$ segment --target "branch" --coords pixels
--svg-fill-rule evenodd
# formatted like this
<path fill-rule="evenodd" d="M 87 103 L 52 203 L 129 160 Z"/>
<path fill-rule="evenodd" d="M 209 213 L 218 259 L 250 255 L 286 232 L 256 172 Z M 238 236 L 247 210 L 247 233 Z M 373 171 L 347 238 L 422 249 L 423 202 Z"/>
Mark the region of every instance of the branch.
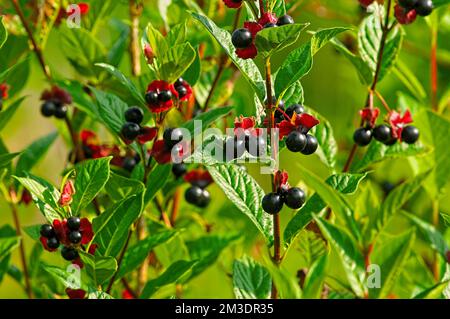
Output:
<path fill-rule="evenodd" d="M 131 57 L 132 73 L 135 76 L 139 76 L 141 73 L 140 52 L 139 35 L 139 19 L 142 13 L 143 9 L 143 4 L 139 3 L 135 0 L 129 0 L 129 7 L 131 22 L 131 35 L 129 47 L 130 57 Z"/>

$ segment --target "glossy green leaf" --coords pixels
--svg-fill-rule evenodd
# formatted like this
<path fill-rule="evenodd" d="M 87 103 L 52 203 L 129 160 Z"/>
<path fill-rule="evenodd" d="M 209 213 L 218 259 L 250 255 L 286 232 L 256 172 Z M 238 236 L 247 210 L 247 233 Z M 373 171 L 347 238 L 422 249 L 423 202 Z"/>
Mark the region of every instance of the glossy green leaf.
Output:
<path fill-rule="evenodd" d="M 144 192 L 144 185 L 142 182 L 119 175 L 115 173 L 111 172 L 110 177 L 105 185 L 105 189 L 109 197 L 113 199 L 114 201 L 118 201 L 128 197 L 134 194 Z"/>
<path fill-rule="evenodd" d="M 101 91 L 92 87 L 91 89 L 95 96 L 97 101 L 99 115 L 101 120 L 112 133 L 119 135 L 122 127 L 125 122 L 125 118 L 124 113 L 128 107 L 128 105 L 118 97 L 113 94 Z"/>
<path fill-rule="evenodd" d="M 277 289 L 280 299 L 300 299 L 302 296 L 302 292 L 299 285 L 298 280 L 295 275 L 283 266 L 277 267 L 270 261 L 266 261 L 265 265 L 269 272 L 272 277 L 273 282 Z"/>
<path fill-rule="evenodd" d="M 97 243 L 99 247 L 98 250 L 103 256 L 116 256 L 124 245 L 130 228 L 137 219 L 141 213 L 143 208 L 142 201 L 142 192 L 129 197 L 119 202 L 115 203 L 99 216 L 93 219 L 93 227 L 95 235 L 94 234 L 93 242 Z"/>
<path fill-rule="evenodd" d="M 309 269 L 303 286 L 303 298 L 314 299 L 320 299 L 322 294 L 326 272 L 325 274 L 328 260 L 328 256 L 329 255 L 325 254 L 315 261 Z"/>
<path fill-rule="evenodd" d="M 168 164 L 164 165 L 156 165 L 153 169 L 149 174 L 144 197 L 144 207 L 151 201 L 159 190 L 166 184 L 167 180 L 171 173 L 172 166 Z"/>
<path fill-rule="evenodd" d="M 235 53 L 235 49 L 231 41 L 231 34 L 224 30 L 219 28 L 213 21 L 208 18 L 197 13 L 191 13 L 193 17 L 203 24 L 204 26 L 211 34 L 222 47 L 225 51 L 232 61 L 241 72 L 244 77 L 249 83 L 252 86 L 260 101 L 264 101 L 265 97 L 265 83 L 263 78 L 258 68 L 255 64 L 251 59 L 244 60 L 239 58 Z"/>
<path fill-rule="evenodd" d="M 181 281 L 189 275 L 196 263 L 195 261 L 191 261 L 179 260 L 174 263 L 163 273 L 158 277 L 147 282 L 140 296 L 141 299 L 148 299 L 161 288 L 167 285 L 176 283 Z"/>
<path fill-rule="evenodd" d="M 419 300 L 428 299 L 438 299 L 442 298 L 442 295 L 447 288 L 448 290 L 448 287 L 450 283 L 450 279 L 448 279 L 443 281 L 419 293 L 412 298 L 415 299 L 421 299 Z"/>
<path fill-rule="evenodd" d="M 3 22 L 3 16 L 0 16 L 0 50 L 6 41 L 8 37 L 8 33 L 6 28 Z"/>
<path fill-rule="evenodd" d="M 206 166 L 217 185 L 221 188 L 234 205 L 252 221 L 259 231 L 262 233 L 269 245 L 271 245 L 273 241 L 273 236 L 272 232 L 273 226 L 271 216 L 264 212 L 261 205 L 262 199 L 265 194 L 263 190 L 253 178 L 248 173 L 238 166 L 231 164 L 220 164 L 212 166 Z"/>
<path fill-rule="evenodd" d="M 348 30 L 348 28 L 343 28 L 340 27 L 336 28 L 324 29 L 316 32 L 308 42 L 299 48 L 293 51 L 288 55 L 277 74 L 275 81 L 275 91 L 277 96 L 283 95 L 288 88 L 307 74 L 308 74 L 312 67 L 313 57 L 324 45 L 338 34 Z"/>
<path fill-rule="evenodd" d="M 233 265 L 233 281 L 234 293 L 237 299 L 269 299 L 272 285 L 271 280 L 271 276 L 268 270 L 248 256 L 244 256 L 243 258 L 235 261 Z"/>
<path fill-rule="evenodd" d="M 75 166 L 75 170 L 76 176 L 74 182 L 76 192 L 73 196 L 73 200 L 71 206 L 73 215 L 79 215 L 80 211 L 89 205 L 96 196 L 102 190 L 109 178 L 110 170 L 109 165 L 112 157 L 106 157 L 104 158 L 96 159 L 85 161 Z"/>
<path fill-rule="evenodd" d="M 177 45 L 169 48 L 161 58 L 160 56 L 161 70 L 161 75 L 167 82 L 172 83 L 176 81 L 180 77 L 184 74 L 184 73 L 194 61 L 196 56 L 196 52 L 194 48 L 188 42 L 183 44 Z"/>
<path fill-rule="evenodd" d="M 201 71 L 201 65 L 200 54 L 196 48 L 196 56 L 194 61 L 190 66 L 184 73 L 182 77 L 185 81 L 187 81 L 192 87 L 196 84 L 200 77 Z"/>
<path fill-rule="evenodd" d="M 375 245 L 371 257 L 371 262 L 374 264 L 379 265 L 381 278 L 381 288 L 369 289 L 369 296 L 376 298 L 386 298 L 392 290 L 399 276 L 404 269 L 404 265 L 410 253 L 415 237 L 414 232 L 408 231 L 410 232 L 393 237 L 389 237 L 383 245 Z"/>
<path fill-rule="evenodd" d="M 134 245 L 128 248 L 123 258 L 118 274 L 117 278 L 121 278 L 130 272 L 134 270 L 145 261 L 151 251 L 157 246 L 165 243 L 171 239 L 177 233 L 172 231 L 164 231 L 147 237 Z"/>
<path fill-rule="evenodd" d="M 113 276 L 117 269 L 117 261 L 112 257 L 106 257 L 94 256 L 90 254 L 84 252 L 80 252 L 80 257 L 83 263 L 87 273 L 90 277 L 95 285 L 100 285 L 104 283 Z"/>
<path fill-rule="evenodd" d="M 301 81 L 296 81 L 295 83 L 288 88 L 285 92 L 283 96 L 278 96 L 278 98 L 282 98 L 284 101 L 286 105 L 299 104 L 304 104 L 304 91 L 302 86 Z"/>
<path fill-rule="evenodd" d="M 13 116 L 18 109 L 22 102 L 24 101 L 25 97 L 21 97 L 23 98 L 20 98 L 14 102 L 7 108 L 1 111 L 0 112 L 0 132 L 1 132 L 9 121 Z M 0 83 L 2 82 L 0 79 Z"/>
<path fill-rule="evenodd" d="M 289 24 L 280 27 L 266 28 L 257 33 L 255 41 L 259 54 L 264 58 L 269 57 L 276 52 L 295 43 L 298 39 L 302 30 L 304 30 L 309 24 Z"/>
<path fill-rule="evenodd" d="M 337 143 L 334 137 L 334 134 L 332 126 L 326 118 L 320 114 L 314 111 L 308 110 L 308 112 L 316 117 L 320 122 L 320 124 L 316 126 L 311 130 L 311 134 L 317 138 L 318 144 L 319 146 L 316 153 L 324 164 L 333 169 L 335 167 L 338 148 Z"/>
<path fill-rule="evenodd" d="M 350 285 L 354 293 L 358 296 L 363 296 L 366 289 L 364 281 L 365 274 L 364 259 L 356 244 L 346 230 L 343 229 L 332 224 L 321 218 L 315 218 L 315 220 L 325 238 L 327 239 L 333 248 L 338 254 L 341 262 L 345 270 L 345 274 Z"/>

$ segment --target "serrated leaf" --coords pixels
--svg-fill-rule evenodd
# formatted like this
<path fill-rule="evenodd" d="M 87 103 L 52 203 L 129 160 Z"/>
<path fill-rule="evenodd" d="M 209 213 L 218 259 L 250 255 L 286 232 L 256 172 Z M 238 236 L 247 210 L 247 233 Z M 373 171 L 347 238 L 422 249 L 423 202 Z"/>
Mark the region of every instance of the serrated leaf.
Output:
<path fill-rule="evenodd" d="M 155 166 L 148 176 L 148 180 L 147 182 L 146 189 L 144 197 L 144 208 L 151 201 L 156 194 L 165 184 L 167 180 L 171 173 L 171 165 L 165 164 L 167 165 L 159 165 Z"/>
<path fill-rule="evenodd" d="M 375 245 L 371 256 L 371 263 L 379 265 L 380 269 L 381 283 L 381 288 L 369 289 L 369 296 L 376 298 L 386 298 L 392 290 L 400 274 L 404 269 L 403 265 L 404 265 L 409 255 L 415 237 L 414 232 L 410 231 L 406 233 L 398 236 L 389 238 L 383 245 Z"/>
<path fill-rule="evenodd" d="M 195 265 L 197 261 L 191 261 L 179 260 L 174 263 L 162 274 L 158 277 L 147 282 L 140 296 L 141 299 L 148 299 L 162 287 L 171 284 L 176 283 L 188 276 L 192 269 Z"/>
<path fill-rule="evenodd" d="M 124 177 L 115 173 L 111 172 L 110 177 L 105 185 L 105 189 L 109 197 L 115 201 L 121 200 L 130 196 L 134 194 L 143 192 L 144 188 L 144 184 L 137 180 Z"/>
<path fill-rule="evenodd" d="M 327 205 L 327 201 L 323 200 L 319 192 L 318 192 L 313 195 L 289 222 L 285 229 L 284 234 L 285 245 L 289 246 L 304 227 L 305 227 L 313 220 L 313 214 L 316 214 L 323 210 Z M 342 174 L 331 175 L 326 181 L 327 184 L 338 191 L 344 194 L 350 194 L 356 191 L 360 182 L 365 178 L 367 174 L 358 174 L 340 173 Z"/>
<path fill-rule="evenodd" d="M 61 208 L 58 203 L 60 196 L 60 192 L 52 185 L 46 181 L 38 177 L 34 176 L 30 174 L 27 174 L 27 177 L 20 177 L 14 176 L 31 194 L 34 202 L 39 209 L 50 224 L 52 224 L 54 219 L 62 219 L 66 217 L 64 212 Z"/>
<path fill-rule="evenodd" d="M 51 275 L 52 278 L 58 283 L 62 285 L 66 288 L 78 289 L 79 287 L 80 282 L 79 278 L 75 278 L 76 274 L 71 273 L 66 270 L 60 268 L 55 266 L 42 263 L 41 268 L 46 272 Z"/>
<path fill-rule="evenodd" d="M 265 82 L 258 68 L 251 59 L 244 60 L 239 58 L 235 53 L 235 49 L 231 41 L 231 35 L 226 31 L 220 28 L 211 20 L 205 16 L 195 13 L 191 13 L 193 17 L 203 24 L 204 26 L 222 47 L 235 65 L 241 72 L 244 77 L 253 88 L 258 97 L 261 102 L 265 100 Z"/>
<path fill-rule="evenodd" d="M 104 69 L 116 78 L 128 91 L 134 99 L 137 102 L 143 107 L 144 111 L 146 111 L 145 107 L 146 103 L 143 96 L 136 86 L 132 83 L 130 79 L 127 77 L 119 70 L 115 67 L 111 65 L 104 63 L 97 63 L 95 65 Z"/>
<path fill-rule="evenodd" d="M 236 165 L 219 164 L 212 166 L 206 166 L 217 185 L 223 190 L 225 194 L 239 210 L 243 213 L 254 223 L 258 230 L 262 233 L 269 245 L 271 245 L 273 241 L 273 236 L 272 232 L 273 226 L 271 216 L 264 212 L 261 205 L 262 199 L 265 194 L 263 190 L 253 178 L 245 171 Z"/>
<path fill-rule="evenodd" d="M 142 201 L 142 192 L 129 197 L 119 202 L 115 203 L 98 217 L 94 218 L 92 223 L 95 234 L 93 240 L 99 246 L 97 250 L 104 256 L 116 256 L 124 245 L 130 228 L 140 215 L 143 208 Z"/>
<path fill-rule="evenodd" d="M 80 252 L 80 257 L 83 263 L 87 273 L 91 278 L 96 286 L 100 285 L 104 283 L 113 276 L 117 269 L 117 261 L 112 257 L 107 257 L 95 256 L 84 252 Z"/>
<path fill-rule="evenodd" d="M 33 168 L 46 153 L 58 136 L 58 132 L 53 132 L 32 142 L 29 146 L 27 146 L 20 156 L 17 163 L 16 168 L 16 176 L 23 176 Z"/>
<path fill-rule="evenodd" d="M 197 262 L 193 268 L 190 276 L 188 279 L 190 280 L 199 275 L 209 267 L 216 262 L 223 250 L 227 247 L 233 242 L 237 240 L 241 235 L 230 234 L 232 235 L 220 236 L 207 236 L 201 237 L 195 240 L 185 242 L 192 260 L 197 261 Z"/>
<path fill-rule="evenodd" d="M 25 97 L 21 97 L 23 98 L 20 98 L 14 102 L 7 108 L 1 111 L 0 112 L 0 133 L 6 125 L 13 116 L 23 101 L 24 101 Z M 0 83 L 2 83 L 1 79 Z"/>
<path fill-rule="evenodd" d="M 173 231 L 164 231 L 147 237 L 136 244 L 128 248 L 124 256 L 118 273 L 117 278 L 121 278 L 130 272 L 134 270 L 145 261 L 149 254 L 155 247 L 164 243 L 170 240 L 177 233 Z"/>
<path fill-rule="evenodd" d="M 301 31 L 305 29 L 309 24 L 289 24 L 283 26 L 270 28 L 266 28 L 257 33 L 255 41 L 259 54 L 263 57 L 269 57 L 276 52 L 291 45 L 296 42 L 300 35 Z"/>
<path fill-rule="evenodd" d="M 314 262 L 322 256 L 327 253 L 327 246 L 325 240 L 321 236 L 319 232 L 315 232 L 310 230 L 303 229 L 298 236 L 298 238 L 294 245 L 295 249 L 301 256 L 299 259 L 299 263 L 306 268 L 310 268 Z"/>
<path fill-rule="evenodd" d="M 234 293 L 237 299 L 268 299 L 270 296 L 272 286 L 270 272 L 261 265 L 248 256 L 244 256 L 243 258 L 234 262 L 233 267 L 233 285 Z"/>
<path fill-rule="evenodd" d="M 312 299 L 320 299 L 322 294 L 323 287 L 326 274 L 326 269 L 328 260 L 328 256 L 329 255 L 325 254 L 315 261 L 309 269 L 307 274 L 305 280 L 303 288 L 303 298 Z"/>
<path fill-rule="evenodd" d="M 376 74 L 379 52 L 383 35 L 382 24 L 383 23 L 385 14 L 383 5 L 375 3 L 371 6 L 373 13 L 363 20 L 359 28 L 358 37 L 358 46 L 361 57 L 366 63 L 372 71 L 372 75 Z M 381 81 L 386 74 L 390 71 L 391 67 L 395 65 L 402 42 L 403 38 L 402 31 L 398 25 L 393 28 L 393 29 L 385 42 L 381 65 L 379 72 L 378 81 Z"/>
<path fill-rule="evenodd" d="M 194 61 L 196 56 L 196 52 L 194 48 L 188 42 L 183 44 L 174 46 L 167 50 L 164 55 L 160 58 L 161 66 L 161 75 L 167 82 L 172 83 L 176 81 L 189 67 Z"/>
<path fill-rule="evenodd" d="M 372 142 L 369 146 L 362 159 L 358 161 L 353 165 L 352 170 L 356 171 L 360 171 L 365 169 L 371 165 L 389 159 L 403 157 L 416 156 L 425 153 L 427 150 L 427 148 L 420 144 L 414 144 L 398 143 L 391 146 L 387 146 L 379 142 Z"/>
<path fill-rule="evenodd" d="M 293 51 L 288 55 L 277 74 L 275 81 L 275 91 L 277 96 L 281 96 L 288 88 L 307 74 L 308 74 L 312 67 L 313 57 L 325 44 L 338 34 L 349 29 L 339 27 L 337 28 L 333 28 L 320 30 L 315 33 L 310 40 L 299 48 Z"/>
<path fill-rule="evenodd" d="M 364 259 L 356 244 L 346 230 L 344 230 L 330 223 L 323 219 L 315 217 L 315 220 L 325 238 L 329 241 L 331 245 L 337 252 L 345 270 L 345 274 L 350 285 L 354 293 L 358 296 L 364 296 L 365 288 L 364 280 L 365 274 Z"/>
<path fill-rule="evenodd" d="M 113 94 L 101 91 L 93 87 L 90 87 L 96 98 L 98 107 L 99 116 L 102 121 L 110 131 L 116 135 L 120 135 L 120 132 L 123 125 L 126 122 L 124 114 L 128 107 L 128 105 L 118 97 Z"/>
<path fill-rule="evenodd" d="M 111 160 L 111 157 L 106 157 L 104 158 L 96 159 L 85 161 L 75 166 L 76 177 L 75 178 L 74 184 L 76 192 L 73 196 L 73 200 L 71 206 L 72 214 L 76 216 L 79 215 L 80 211 L 89 205 L 96 196 L 102 190 L 109 178 L 110 171 L 109 164 Z"/>

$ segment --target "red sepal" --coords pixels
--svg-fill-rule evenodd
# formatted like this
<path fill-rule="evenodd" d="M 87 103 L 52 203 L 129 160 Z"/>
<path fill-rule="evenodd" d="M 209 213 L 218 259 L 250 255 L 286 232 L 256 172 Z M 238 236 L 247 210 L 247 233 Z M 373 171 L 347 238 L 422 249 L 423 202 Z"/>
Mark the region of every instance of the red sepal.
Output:
<path fill-rule="evenodd" d="M 137 138 L 138 143 L 143 144 L 144 144 L 154 139 L 156 136 L 158 132 L 158 129 L 155 127 L 142 127 L 141 129 L 141 133 Z"/>
<path fill-rule="evenodd" d="M 86 296 L 86 291 L 85 291 L 81 289 L 76 289 L 66 288 L 66 293 L 70 299 L 84 299 Z"/>

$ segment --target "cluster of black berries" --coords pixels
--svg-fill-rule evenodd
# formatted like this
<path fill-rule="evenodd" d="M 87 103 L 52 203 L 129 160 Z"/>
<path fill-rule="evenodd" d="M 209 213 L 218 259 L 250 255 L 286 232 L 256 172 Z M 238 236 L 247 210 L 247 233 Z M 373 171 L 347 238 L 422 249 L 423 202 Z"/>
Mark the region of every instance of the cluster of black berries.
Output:
<path fill-rule="evenodd" d="M 276 192 L 269 193 L 264 196 L 262 200 L 262 207 L 265 212 L 272 215 L 280 212 L 284 204 L 292 209 L 298 209 L 302 207 L 305 202 L 306 198 L 305 192 L 301 189 L 297 187 L 293 187 L 286 190 L 282 189 L 280 191 Z"/>
<path fill-rule="evenodd" d="M 143 133 L 140 124 L 142 123 L 144 116 L 142 109 L 136 106 L 128 108 L 125 112 L 125 118 L 127 122 L 122 126 L 121 133 L 125 140 L 132 141 L 136 139 L 140 135 Z"/>
<path fill-rule="evenodd" d="M 387 125 L 382 124 L 375 127 L 373 129 L 369 126 L 362 127 L 357 129 L 354 133 L 353 139 L 356 144 L 360 146 L 366 146 L 371 143 L 372 138 L 388 146 L 393 145 L 397 142 L 397 138 L 392 135 L 392 129 Z M 416 143 L 419 138 L 420 133 L 418 128 L 411 125 L 409 125 L 404 127 L 401 131 L 401 140 L 408 144 L 412 144 Z"/>
<path fill-rule="evenodd" d="M 65 245 L 61 250 L 61 254 L 63 258 L 69 261 L 75 260 L 79 256 L 78 251 L 75 246 L 80 244 L 82 240 L 82 234 L 80 231 L 80 218 L 76 217 L 71 217 L 67 219 L 67 228 L 70 230 L 68 238 L 70 245 Z M 42 237 L 46 238 L 46 245 L 49 249 L 53 250 L 57 249 L 60 245 L 60 241 L 56 232 L 53 226 L 49 224 L 43 224 L 40 229 L 40 233 Z"/>
<path fill-rule="evenodd" d="M 174 87 L 178 94 L 178 98 L 181 100 L 182 100 L 186 97 L 192 92 L 188 91 L 190 90 L 190 86 L 189 85 L 184 79 L 180 77 L 174 84 Z"/>
<path fill-rule="evenodd" d="M 208 206 L 211 200 L 210 193 L 205 189 L 211 182 L 207 180 L 199 180 L 194 180 L 190 181 L 191 185 L 185 192 L 185 200 L 189 203 L 200 208 L 204 208 Z"/>
<path fill-rule="evenodd" d="M 420 16 L 427 16 L 431 14 L 434 8 L 432 0 L 398 0 L 398 4 L 403 8 L 408 11 L 413 10 Z"/>
<path fill-rule="evenodd" d="M 44 101 L 42 105 L 41 106 L 41 114 L 45 117 L 49 117 L 53 116 L 59 119 L 63 119 L 66 117 L 68 110 L 67 106 L 56 100 L 47 100 L 49 101 Z"/>
<path fill-rule="evenodd" d="M 172 92 L 169 90 L 162 90 L 158 93 L 157 91 L 151 91 L 147 92 L 145 96 L 146 102 L 152 105 L 155 105 L 159 103 L 164 103 L 170 101 L 172 98 Z"/>

